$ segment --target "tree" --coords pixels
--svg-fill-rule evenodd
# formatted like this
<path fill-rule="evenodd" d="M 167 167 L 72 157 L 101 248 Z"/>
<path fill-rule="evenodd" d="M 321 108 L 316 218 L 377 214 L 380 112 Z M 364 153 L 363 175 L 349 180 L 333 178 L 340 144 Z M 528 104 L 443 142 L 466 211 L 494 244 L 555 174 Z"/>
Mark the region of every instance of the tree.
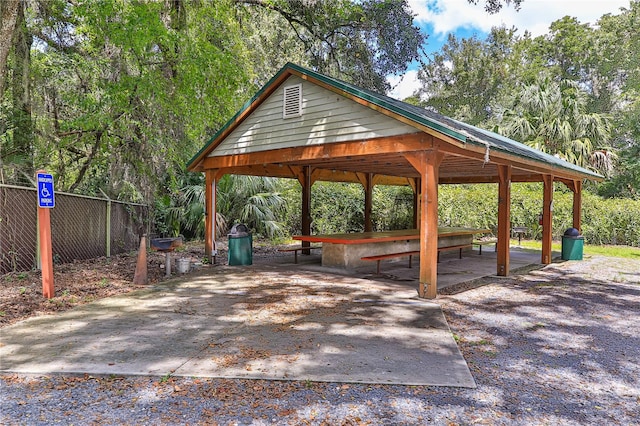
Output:
<path fill-rule="evenodd" d="M 418 76 L 421 86 L 415 95 L 423 100 L 422 105 L 430 107 L 441 113 L 475 125 L 485 122 L 491 115 L 490 103 L 503 91 L 515 83 L 515 68 L 512 64 L 514 46 L 517 40 L 516 29 L 494 28 L 484 42 L 474 37 L 467 39 L 459 39 L 451 34 L 440 52 L 436 53 L 431 61 L 420 69 Z"/>
<path fill-rule="evenodd" d="M 36 152 L 38 163 L 54 167 L 58 188 L 70 191 L 95 192 L 99 189 L 113 197 L 149 202 L 171 175 L 182 168 L 197 146 L 230 116 L 246 93 L 251 70 L 231 1 L 189 3 L 177 2 L 124 2 L 107 0 L 96 3 L 70 3 L 60 0 L 48 3 L 50 20 L 34 19 L 30 28 L 40 41 L 42 47 L 34 51 L 34 61 L 31 71 L 38 87 L 33 99 L 38 105 L 40 143 Z"/>
<path fill-rule="evenodd" d="M 553 80 L 547 75 L 543 75 L 530 85 L 524 85 L 508 107 L 496 106 L 494 119 L 499 133 L 514 138 L 535 148 L 584 167 L 590 166 L 607 175 L 611 173 L 614 154 L 606 145 L 610 136 L 610 122 L 607 115 L 586 112 L 586 95 L 574 81 L 563 80 L 559 83 Z"/>
<path fill-rule="evenodd" d="M 495 13 L 499 12 L 502 8 L 504 2 L 504 5 L 508 5 L 513 4 L 515 9 L 519 10 L 521 5 L 524 0 L 485 0 L 485 10 L 489 13 Z M 474 4 L 478 4 L 481 0 L 468 0 L 468 2 Z"/>
<path fill-rule="evenodd" d="M 640 33 L 636 30 L 640 25 L 640 1 L 630 1 L 630 7 L 622 10 L 621 15 L 605 15 L 598 22 L 602 40 L 601 44 L 606 47 L 604 60 L 598 63 L 600 74 L 608 77 L 610 91 L 615 102 L 613 110 L 615 129 L 612 142 L 619 152 L 619 165 L 610 181 L 604 183 L 599 189 L 599 193 L 608 197 L 623 197 L 640 198 Z"/>
<path fill-rule="evenodd" d="M 3 105 L 0 111 L 2 122 L 0 126 L 0 165 L 2 169 L 0 179 L 4 180 L 6 174 L 19 182 L 27 180 L 34 174 L 33 151 L 34 140 L 31 95 L 31 84 L 30 73 L 32 36 L 27 28 L 24 3 L 9 2 L 0 6 L 0 13 L 1 17 L 0 28 L 2 35 L 9 37 L 0 43 L 0 101 L 7 95 L 10 99 L 10 109 Z M 7 73 L 7 61 L 10 57 L 12 66 L 11 73 Z M 9 76 L 9 85 L 4 84 Z M 10 88 L 5 92 L 5 87 Z"/>
<path fill-rule="evenodd" d="M 289 33 L 277 32 L 288 41 L 282 44 L 270 43 L 276 50 L 269 53 L 285 62 L 290 52 L 284 49 L 291 47 L 291 38 L 296 39 L 303 49 L 307 65 L 322 73 L 345 79 L 357 85 L 384 93 L 389 87 L 386 76 L 406 71 L 409 63 L 420 59 L 422 47 L 426 39 L 414 22 L 406 0 L 368 0 L 356 2 L 348 0 L 305 1 L 299 0 L 237 0 L 237 4 L 244 6 L 249 10 L 258 9 L 257 13 L 242 15 L 247 19 L 253 19 L 252 28 L 257 28 L 260 21 L 274 22 L 273 13 L 286 23 L 289 29 Z M 277 23 L 276 28 L 283 29 L 282 23 Z"/>

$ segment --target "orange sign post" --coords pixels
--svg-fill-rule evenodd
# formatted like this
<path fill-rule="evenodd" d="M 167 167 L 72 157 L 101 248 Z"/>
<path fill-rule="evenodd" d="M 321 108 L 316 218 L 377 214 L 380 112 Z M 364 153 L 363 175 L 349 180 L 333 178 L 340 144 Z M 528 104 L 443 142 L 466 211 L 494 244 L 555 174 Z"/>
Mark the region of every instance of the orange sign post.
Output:
<path fill-rule="evenodd" d="M 50 212 L 49 210 L 55 206 L 55 202 L 53 186 L 53 179 L 52 175 L 48 174 L 43 170 L 38 170 L 37 175 L 39 235 L 40 237 L 40 245 L 41 267 L 43 291 L 43 297 L 50 299 L 55 295 L 54 284 L 52 246 Z"/>

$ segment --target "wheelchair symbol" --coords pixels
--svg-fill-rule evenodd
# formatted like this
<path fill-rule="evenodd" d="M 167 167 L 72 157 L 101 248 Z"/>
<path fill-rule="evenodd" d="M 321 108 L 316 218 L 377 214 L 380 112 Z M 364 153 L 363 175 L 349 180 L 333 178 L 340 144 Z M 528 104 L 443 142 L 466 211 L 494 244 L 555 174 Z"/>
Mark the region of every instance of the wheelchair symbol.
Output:
<path fill-rule="evenodd" d="M 51 196 L 51 195 L 44 183 L 43 183 L 41 191 L 41 196 L 45 198 L 47 198 Z"/>

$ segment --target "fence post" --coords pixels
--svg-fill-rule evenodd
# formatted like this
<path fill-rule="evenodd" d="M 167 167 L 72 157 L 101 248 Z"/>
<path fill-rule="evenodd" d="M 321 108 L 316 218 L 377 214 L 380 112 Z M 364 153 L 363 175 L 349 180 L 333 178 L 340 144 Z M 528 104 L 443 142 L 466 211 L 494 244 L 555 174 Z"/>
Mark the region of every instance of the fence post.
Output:
<path fill-rule="evenodd" d="M 111 243 L 110 245 L 111 237 L 111 200 L 100 188 L 100 191 L 107 200 L 106 209 L 106 256 L 109 260 L 111 252 Z"/>

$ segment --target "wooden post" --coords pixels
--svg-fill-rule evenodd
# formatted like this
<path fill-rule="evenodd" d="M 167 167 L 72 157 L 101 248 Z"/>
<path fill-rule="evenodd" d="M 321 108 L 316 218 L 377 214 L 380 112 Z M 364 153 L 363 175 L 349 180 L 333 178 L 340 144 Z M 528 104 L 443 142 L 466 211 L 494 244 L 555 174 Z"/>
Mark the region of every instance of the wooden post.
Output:
<path fill-rule="evenodd" d="M 573 227 L 581 231 L 581 203 L 582 181 L 580 180 L 574 180 L 573 197 Z"/>
<path fill-rule="evenodd" d="M 50 212 L 49 208 L 38 208 L 38 212 L 40 240 L 41 267 L 43 291 L 43 296 L 49 299 L 55 296 L 54 283 L 52 247 Z"/>
<path fill-rule="evenodd" d="M 413 191 L 413 223 L 414 229 L 419 229 L 420 225 L 420 198 L 421 178 L 415 178 L 414 183 L 412 187 Z"/>
<path fill-rule="evenodd" d="M 302 216 L 301 221 L 302 231 L 302 235 L 311 235 L 311 189 L 312 183 L 311 176 L 312 172 L 310 166 L 304 166 L 302 172 L 302 176 L 300 180 L 302 187 L 302 205 L 301 212 Z M 302 241 L 302 247 L 310 247 L 310 242 L 306 241 Z M 310 254 L 310 250 L 305 250 L 301 253 L 308 255 Z"/>
<path fill-rule="evenodd" d="M 105 199 L 107 201 L 106 206 L 105 235 L 106 233 L 105 244 L 105 252 L 108 259 L 110 258 L 111 250 L 111 214 L 112 206 L 110 197 L 101 189 L 99 189 L 102 195 Z"/>
<path fill-rule="evenodd" d="M 373 173 L 367 173 L 365 177 L 365 182 L 364 186 L 365 196 L 364 221 L 364 232 L 369 232 L 373 231 L 372 222 L 373 192 L 373 186 L 374 188 L 373 180 L 374 176 Z"/>
<path fill-rule="evenodd" d="M 419 151 L 421 152 L 406 153 L 405 157 L 421 175 L 420 196 L 420 254 L 419 297 L 432 299 L 437 297 L 437 257 L 438 235 L 438 171 L 443 155 L 436 151 Z"/>
<path fill-rule="evenodd" d="M 48 207 L 43 207 L 41 203 L 41 199 L 45 194 L 41 193 L 47 191 L 47 197 L 53 198 L 53 194 L 48 192 L 53 192 L 53 180 L 49 181 L 50 189 L 40 188 L 40 175 L 46 175 L 46 171 L 39 170 L 35 173 L 38 177 L 37 191 L 38 203 L 38 213 L 37 218 L 38 222 L 40 257 L 40 266 L 42 278 L 43 297 L 49 299 L 55 296 L 53 265 L 52 244 L 50 210 L 51 205 Z M 45 177 L 49 179 L 49 175 Z"/>
<path fill-rule="evenodd" d="M 509 273 L 510 255 L 510 200 L 511 179 L 512 167 L 509 165 L 498 165 L 499 180 L 498 199 L 498 239 L 496 248 L 497 254 L 497 275 L 506 277 Z"/>
<path fill-rule="evenodd" d="M 543 200 L 542 249 L 542 255 L 541 264 L 550 264 L 552 259 L 552 215 L 553 193 L 553 175 L 544 174 L 543 177 Z"/>
<path fill-rule="evenodd" d="M 106 206 L 106 257 L 110 259 L 111 251 L 111 213 L 112 207 L 111 200 L 108 198 Z"/>
<path fill-rule="evenodd" d="M 217 255 L 216 234 L 216 216 L 217 212 L 216 207 L 216 200 L 217 190 L 216 185 L 218 177 L 218 170 L 214 169 L 205 171 L 205 254 L 209 259 L 210 263 L 214 263 Z"/>

